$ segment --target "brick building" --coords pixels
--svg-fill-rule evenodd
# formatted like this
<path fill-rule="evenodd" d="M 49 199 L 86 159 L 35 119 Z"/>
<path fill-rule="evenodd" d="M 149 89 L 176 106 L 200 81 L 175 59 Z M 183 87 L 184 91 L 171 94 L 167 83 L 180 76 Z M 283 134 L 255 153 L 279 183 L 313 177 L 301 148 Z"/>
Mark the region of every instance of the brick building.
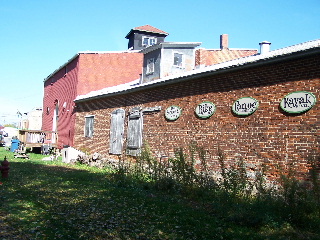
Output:
<path fill-rule="evenodd" d="M 165 38 L 168 34 L 163 31 L 148 25 L 145 25 L 131 30 L 126 37 L 129 41 L 128 50 L 116 52 L 106 51 L 93 52 L 87 51 L 78 53 L 63 65 L 56 70 L 44 80 L 44 93 L 43 104 L 42 131 L 54 131 L 58 132 L 58 147 L 61 148 L 65 145 L 73 146 L 75 117 L 76 114 L 74 100 L 76 96 L 86 94 L 93 91 L 122 84 L 140 78 L 143 60 L 143 54 L 138 51 L 153 44 L 163 42 Z"/>
<path fill-rule="evenodd" d="M 142 54 L 135 52 L 79 52 L 65 64 L 47 77 L 44 81 L 44 94 L 43 105 L 42 130 L 47 131 L 58 131 L 58 147 L 61 148 L 65 145 L 73 145 L 75 117 L 76 114 L 74 100 L 76 96 L 106 87 L 109 87 L 127 82 L 139 77 L 142 70 L 135 66 L 142 66 Z"/>
<path fill-rule="evenodd" d="M 75 101 L 77 112 L 74 145 L 77 149 L 84 149 L 115 157 L 120 154 L 137 155 L 144 141 L 148 142 L 155 156 L 172 156 L 176 147 L 187 147 L 193 140 L 209 152 L 208 160 L 212 169 L 217 169 L 219 164 L 217 158 L 218 147 L 225 153 L 227 164 L 241 158 L 255 169 L 264 164 L 269 165 L 269 176 L 277 176 L 276 165 L 286 166 L 293 161 L 300 173 L 305 174 L 308 170 L 307 158 L 319 155 L 320 107 L 316 100 L 319 96 L 320 88 L 320 39 L 272 51 L 263 52 L 269 43 L 265 42 L 261 45 L 263 51 L 259 54 L 185 72 L 184 74 L 167 76 L 153 81 L 140 84 L 137 81 L 106 89 L 77 97 Z M 86 126 L 86 121 L 88 117 L 93 119 L 93 125 Z M 84 131 L 88 126 L 92 135 L 86 136 Z"/>
<path fill-rule="evenodd" d="M 42 118 L 42 131 L 53 131 L 58 133 L 58 141 L 57 145 L 60 149 L 65 145 L 73 146 L 74 137 L 75 117 L 76 113 L 74 100 L 77 96 L 88 94 L 89 92 L 96 91 L 94 94 L 99 94 L 101 89 L 127 83 L 140 78 L 143 66 L 143 50 L 147 48 L 149 49 L 156 45 L 166 44 L 163 42 L 169 34 L 148 24 L 143 26 L 137 27 L 130 30 L 126 37 L 128 40 L 128 50 L 117 52 L 106 51 L 94 52 L 87 51 L 78 53 L 46 78 L 45 77 L 44 84 L 43 111 Z M 226 56 L 223 60 L 230 60 L 236 56 L 233 54 L 227 55 L 228 50 L 223 50 Z M 212 63 L 209 60 L 212 56 L 206 56 L 207 65 Z M 194 55 L 190 66 L 195 67 Z M 91 118 L 87 118 L 88 124 L 91 124 Z M 88 131 L 87 135 L 92 135 Z M 51 141 L 55 141 L 53 137 Z"/>

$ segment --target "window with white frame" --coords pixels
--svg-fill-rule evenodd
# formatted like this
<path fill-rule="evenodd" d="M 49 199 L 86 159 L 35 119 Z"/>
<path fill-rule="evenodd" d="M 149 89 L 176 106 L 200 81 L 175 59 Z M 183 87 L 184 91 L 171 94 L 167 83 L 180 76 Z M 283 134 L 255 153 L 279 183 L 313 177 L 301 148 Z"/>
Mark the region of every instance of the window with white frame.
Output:
<path fill-rule="evenodd" d="M 175 52 L 177 53 L 174 53 L 174 62 L 173 64 L 174 66 L 183 67 L 183 54 L 179 53 Z"/>
<path fill-rule="evenodd" d="M 150 74 L 154 72 L 154 58 L 149 58 L 148 60 L 147 58 L 147 63 L 146 74 Z"/>
<path fill-rule="evenodd" d="M 142 42 L 142 46 L 151 46 L 155 44 L 156 44 L 156 38 L 152 37 L 143 37 Z"/>
<path fill-rule="evenodd" d="M 92 115 L 88 116 L 85 116 L 85 126 L 84 133 L 85 137 L 89 137 L 89 138 L 93 137 L 94 125 L 94 116 Z"/>

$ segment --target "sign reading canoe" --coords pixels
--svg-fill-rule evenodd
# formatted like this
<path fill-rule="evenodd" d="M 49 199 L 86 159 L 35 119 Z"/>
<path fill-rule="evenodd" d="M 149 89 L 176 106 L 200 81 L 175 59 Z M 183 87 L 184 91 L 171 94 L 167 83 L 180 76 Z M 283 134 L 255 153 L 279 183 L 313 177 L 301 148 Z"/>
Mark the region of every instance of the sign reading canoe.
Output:
<path fill-rule="evenodd" d="M 180 107 L 173 105 L 169 107 L 168 107 L 165 112 L 165 115 L 166 119 L 173 121 L 178 119 L 180 116 L 182 112 L 182 109 Z"/>
<path fill-rule="evenodd" d="M 316 98 L 312 93 L 305 91 L 298 91 L 290 93 L 284 97 L 280 103 L 280 107 L 285 111 L 289 113 L 301 113 L 307 111 L 313 107 L 314 106 L 316 102 Z"/>
<path fill-rule="evenodd" d="M 232 110 L 235 114 L 240 115 L 249 115 L 255 112 L 259 106 L 259 102 L 254 98 L 250 97 L 242 97 L 234 102 L 232 106 Z"/>
<path fill-rule="evenodd" d="M 216 109 L 216 106 L 212 102 L 206 101 L 197 105 L 196 109 L 195 107 L 195 112 L 197 116 L 204 119 L 207 118 L 211 117 L 214 113 Z"/>

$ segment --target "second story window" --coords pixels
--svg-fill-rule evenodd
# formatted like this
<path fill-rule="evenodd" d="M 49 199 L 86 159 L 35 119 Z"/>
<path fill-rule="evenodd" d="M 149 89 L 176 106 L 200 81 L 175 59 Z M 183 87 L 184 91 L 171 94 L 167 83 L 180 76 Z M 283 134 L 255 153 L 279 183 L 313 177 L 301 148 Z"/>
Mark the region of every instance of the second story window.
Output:
<path fill-rule="evenodd" d="M 84 133 L 85 137 L 89 137 L 89 138 L 93 137 L 93 133 L 94 121 L 94 116 L 90 115 L 91 116 L 86 116 L 85 119 L 85 126 Z"/>
<path fill-rule="evenodd" d="M 147 63 L 146 74 L 152 74 L 154 71 L 154 58 L 149 58 L 148 60 L 147 58 Z"/>
<path fill-rule="evenodd" d="M 145 46 L 150 46 L 156 44 L 156 38 L 152 37 L 143 37 L 142 41 L 142 45 Z"/>
<path fill-rule="evenodd" d="M 174 62 L 173 64 L 174 66 L 183 67 L 183 54 L 179 53 L 174 53 Z"/>

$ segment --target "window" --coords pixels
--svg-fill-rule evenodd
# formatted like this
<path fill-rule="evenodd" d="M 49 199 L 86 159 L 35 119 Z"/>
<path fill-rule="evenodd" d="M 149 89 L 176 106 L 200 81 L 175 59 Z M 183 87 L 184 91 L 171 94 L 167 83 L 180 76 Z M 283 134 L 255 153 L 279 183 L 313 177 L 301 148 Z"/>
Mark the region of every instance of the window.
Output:
<path fill-rule="evenodd" d="M 150 46 L 156 44 L 156 38 L 152 37 L 143 37 L 142 42 L 142 46 Z"/>
<path fill-rule="evenodd" d="M 178 53 L 174 53 L 174 64 L 173 64 L 174 66 L 183 67 L 183 54 Z"/>
<path fill-rule="evenodd" d="M 156 38 L 150 38 L 149 41 L 149 45 L 153 45 L 156 44 Z"/>
<path fill-rule="evenodd" d="M 125 111 L 122 109 L 117 109 L 111 113 L 111 118 L 110 137 L 110 148 L 109 152 L 112 154 L 120 154 L 122 153 L 123 141 L 124 127 Z"/>
<path fill-rule="evenodd" d="M 151 59 L 147 59 L 147 65 L 146 74 L 152 74 L 154 71 L 154 58 L 149 58 Z"/>
<path fill-rule="evenodd" d="M 89 138 L 93 137 L 93 132 L 94 120 L 94 116 L 90 115 L 92 116 L 86 116 L 85 119 L 85 133 L 84 131 L 85 137 L 89 137 Z"/>
<path fill-rule="evenodd" d="M 142 113 L 139 108 L 133 108 L 131 112 L 129 114 L 128 130 L 127 143 L 127 147 L 130 149 L 136 150 L 140 148 L 142 145 Z"/>

